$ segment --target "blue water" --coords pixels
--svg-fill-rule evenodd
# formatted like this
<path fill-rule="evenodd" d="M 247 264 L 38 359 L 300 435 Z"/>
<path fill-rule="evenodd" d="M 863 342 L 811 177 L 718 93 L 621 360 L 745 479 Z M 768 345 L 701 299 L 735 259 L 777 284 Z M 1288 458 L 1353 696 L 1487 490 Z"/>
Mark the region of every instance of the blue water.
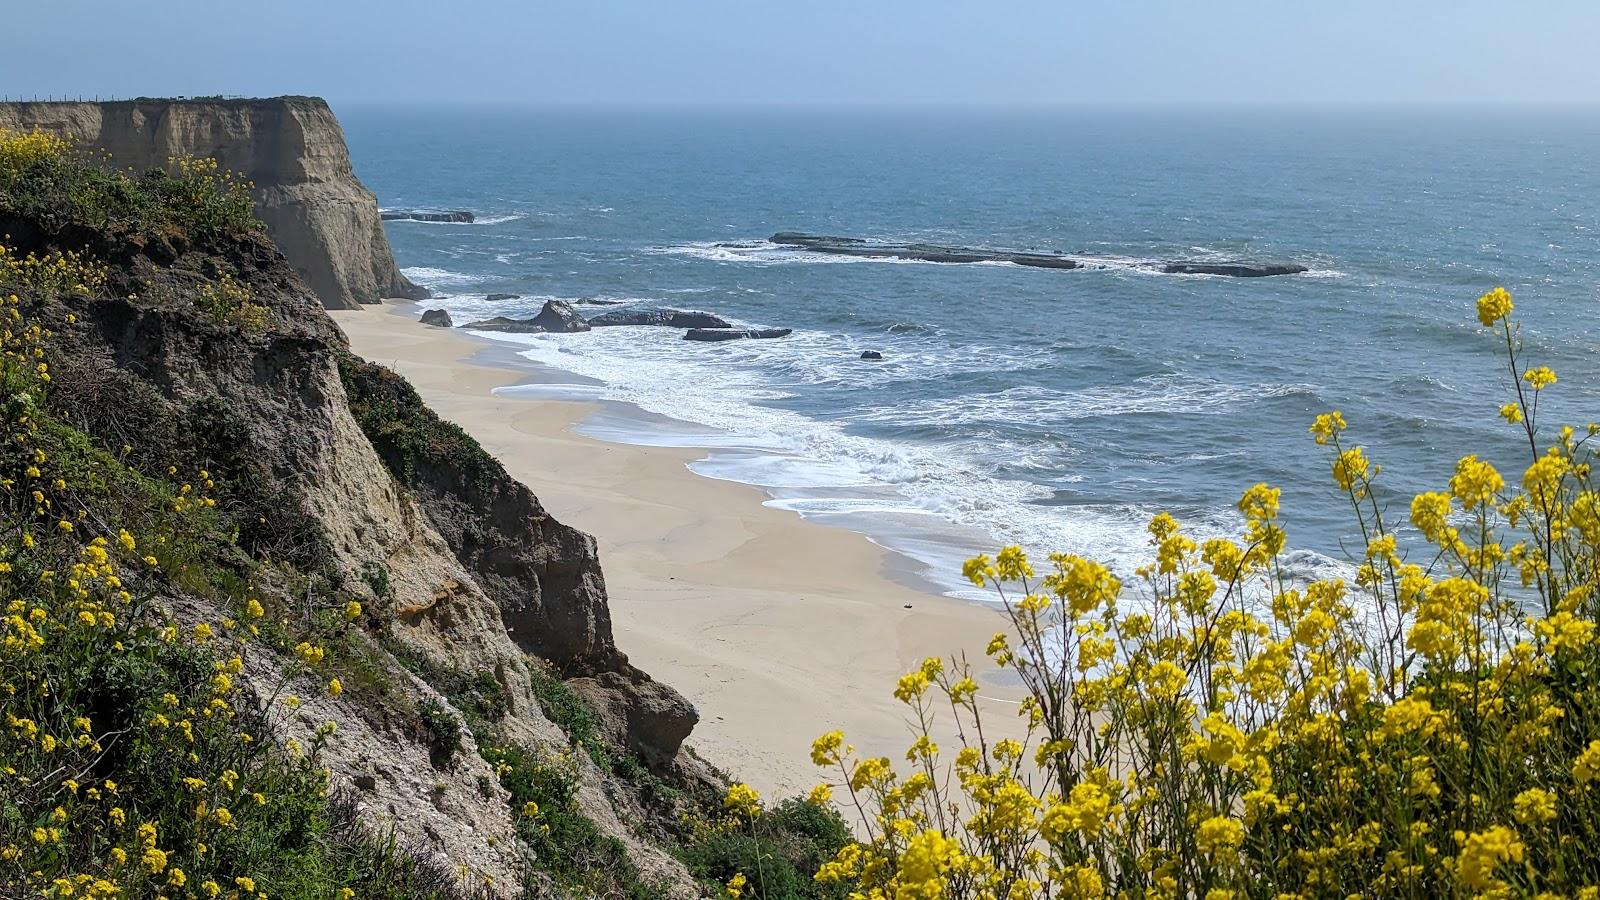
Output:
<path fill-rule="evenodd" d="M 1500 351 L 1473 318 L 1474 298 L 1497 283 L 1513 289 L 1530 356 L 1561 375 L 1545 407 L 1550 421 L 1600 418 L 1600 115 L 1593 112 L 1051 113 L 627 113 L 340 110 L 358 173 L 386 207 L 469 208 L 478 225 L 388 223 L 399 264 L 461 323 L 490 315 L 533 315 L 546 298 L 626 303 L 708 310 L 742 322 L 795 328 L 790 339 L 700 345 L 669 329 L 626 328 L 510 338 L 530 363 L 572 374 L 585 392 L 653 415 L 602 414 L 583 427 L 602 438 L 710 447 L 697 472 L 766 486 L 775 504 L 869 534 L 949 585 L 958 559 L 1004 542 L 1090 554 L 1129 571 L 1146 551 L 1145 520 L 1167 508 L 1207 535 L 1238 527 L 1232 506 L 1243 489 L 1261 479 L 1282 487 L 1291 546 L 1308 571 L 1335 565 L 1359 541 L 1307 426 L 1316 413 L 1339 407 L 1385 473 L 1392 518 L 1403 521 L 1410 493 L 1442 485 L 1460 452 L 1480 452 L 1519 474 L 1527 451 L 1495 414 L 1508 386 Z M 789 251 L 763 242 L 778 230 L 1086 254 L 1103 263 L 1076 271 L 853 260 Z M 1306 275 L 1253 280 L 1155 274 L 1132 265 L 1149 258 L 1302 262 Z M 524 293 L 521 301 L 484 303 L 486 292 Z M 859 361 L 862 349 L 883 351 L 883 363 Z"/>

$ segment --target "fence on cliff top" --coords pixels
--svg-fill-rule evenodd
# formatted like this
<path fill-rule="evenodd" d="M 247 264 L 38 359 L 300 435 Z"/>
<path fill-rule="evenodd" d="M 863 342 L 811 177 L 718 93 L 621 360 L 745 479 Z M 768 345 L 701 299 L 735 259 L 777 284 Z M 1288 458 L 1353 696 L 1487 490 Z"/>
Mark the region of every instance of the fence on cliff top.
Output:
<path fill-rule="evenodd" d="M 108 102 L 171 101 L 226 101 L 251 99 L 244 95 L 219 94 L 215 95 L 180 95 L 168 97 L 92 95 L 36 95 L 0 95 L 0 103 L 61 103 Z"/>

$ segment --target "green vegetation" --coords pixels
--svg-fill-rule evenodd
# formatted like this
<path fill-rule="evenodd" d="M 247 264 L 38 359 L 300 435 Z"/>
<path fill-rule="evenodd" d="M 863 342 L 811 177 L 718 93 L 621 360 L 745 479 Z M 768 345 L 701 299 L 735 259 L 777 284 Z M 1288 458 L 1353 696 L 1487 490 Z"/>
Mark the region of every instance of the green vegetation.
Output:
<path fill-rule="evenodd" d="M 736 818 L 701 824 L 694 838 L 681 850 L 680 857 L 695 877 L 714 890 L 743 877 L 742 894 L 764 900 L 807 900 L 811 898 L 845 898 L 850 890 L 839 883 L 818 883 L 812 876 L 852 839 L 846 824 L 831 807 L 790 798 L 770 810 L 760 812 L 752 819 Z"/>
<path fill-rule="evenodd" d="M 419 467 L 455 469 L 468 483 L 484 483 L 489 478 L 491 459 L 476 441 L 458 426 L 440 419 L 429 410 L 407 381 L 389 369 L 350 356 L 340 361 L 341 375 L 352 412 L 358 423 L 388 467 L 409 484 L 417 479 Z"/>
<path fill-rule="evenodd" d="M 573 746 L 582 749 L 603 772 L 616 773 L 620 765 L 602 735 L 598 718 L 588 704 L 562 680 L 544 665 L 534 662 L 528 668 L 534 696 L 546 717 L 561 728 Z M 638 768 L 637 764 L 628 768 Z"/>
<path fill-rule="evenodd" d="M 725 813 L 723 797 L 706 789 L 683 791 L 656 777 L 634 754 L 616 751 L 603 737 L 598 718 L 588 703 L 544 666 L 530 666 L 534 694 L 547 718 L 562 728 L 574 750 L 584 752 L 598 768 L 631 784 L 636 799 L 665 826 L 659 837 L 709 891 L 716 892 L 740 872 L 749 873 L 744 893 L 765 900 L 800 900 L 804 898 L 842 898 L 846 892 L 837 884 L 818 884 L 811 876 L 850 840 L 848 827 L 830 806 L 791 799 L 746 821 Z M 543 810 L 545 801 L 530 793 Z"/>
<path fill-rule="evenodd" d="M 210 239 L 229 238 L 263 228 L 254 215 L 249 190 L 251 186 L 230 173 L 220 172 L 214 159 L 175 158 L 168 169 L 152 169 L 140 175 L 86 162 L 61 138 L 41 132 L 22 134 L 0 130 L 0 211 L 36 224 L 48 233 L 60 233 L 72 227 L 112 240 L 145 239 L 184 235 Z"/>
<path fill-rule="evenodd" d="M 579 781 L 575 762 L 569 754 L 550 759 L 537 759 L 527 751 L 512 745 L 486 748 L 482 756 L 494 766 L 517 818 L 517 834 L 533 850 L 532 867 L 552 878 L 563 896 L 606 896 L 648 900 L 659 895 L 659 889 L 645 882 L 620 841 L 604 834 L 579 810 L 576 800 Z"/>
<path fill-rule="evenodd" d="M 431 761 L 436 768 L 448 768 L 462 744 L 462 728 L 460 723 L 446 707 L 431 698 L 418 706 L 419 723 L 425 733 Z"/>
<path fill-rule="evenodd" d="M 224 273 L 218 278 L 201 285 L 198 289 L 195 304 L 201 311 L 216 321 L 233 323 L 248 331 L 257 332 L 265 330 L 269 320 L 269 314 L 265 306 L 255 302 L 249 287 L 235 280 L 231 275 Z"/>

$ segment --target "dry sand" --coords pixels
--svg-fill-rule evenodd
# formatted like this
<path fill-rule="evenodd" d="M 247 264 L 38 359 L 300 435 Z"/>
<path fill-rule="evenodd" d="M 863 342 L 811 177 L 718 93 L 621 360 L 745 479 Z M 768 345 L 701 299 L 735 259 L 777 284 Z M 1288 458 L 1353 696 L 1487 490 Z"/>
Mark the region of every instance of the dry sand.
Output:
<path fill-rule="evenodd" d="M 581 436 L 571 428 L 596 409 L 595 404 L 494 395 L 493 389 L 527 380 L 512 367 L 484 361 L 504 352 L 471 336 L 422 325 L 393 304 L 332 313 L 359 355 L 403 373 L 436 412 L 467 430 L 535 493 L 557 518 L 597 536 L 618 645 L 636 665 L 679 690 L 696 704 L 702 719 L 688 742 L 704 757 L 773 797 L 802 792 L 819 779 L 808 758 L 811 740 L 838 727 L 862 753 L 900 759 L 908 742 L 907 709 L 891 697 L 896 678 L 926 656 L 963 653 L 987 671 L 981 649 L 1004 622 L 998 610 L 933 594 L 889 578 L 889 554 L 859 534 L 802 520 L 791 512 L 764 507 L 765 494 L 754 487 L 697 476 L 686 467 L 701 451 L 617 445 Z M 1014 722 L 1014 693 L 998 686 L 984 692 L 991 697 L 988 721 Z"/>

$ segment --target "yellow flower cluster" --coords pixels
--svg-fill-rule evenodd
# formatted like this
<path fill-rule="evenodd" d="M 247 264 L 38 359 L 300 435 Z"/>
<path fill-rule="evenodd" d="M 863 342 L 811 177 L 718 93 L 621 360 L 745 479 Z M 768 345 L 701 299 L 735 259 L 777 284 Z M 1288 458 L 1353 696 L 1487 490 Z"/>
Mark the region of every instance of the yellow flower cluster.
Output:
<path fill-rule="evenodd" d="M 253 294 L 247 285 L 234 279 L 229 273 L 223 273 L 217 278 L 201 285 L 194 300 L 196 306 L 210 317 L 220 322 L 233 322 L 248 331 L 257 332 L 264 330 L 270 321 L 270 314 L 267 308 L 254 300 Z"/>
<path fill-rule="evenodd" d="M 0 127 L 0 171 L 21 171 L 42 161 L 63 157 L 72 150 L 72 143 L 62 136 L 36 129 L 24 132 Z"/>
<path fill-rule="evenodd" d="M 761 814 L 761 806 L 759 794 L 756 790 L 743 783 L 735 783 L 729 788 L 724 800 L 725 808 L 737 815 L 746 819 L 753 819 Z"/>
<path fill-rule="evenodd" d="M 1540 450 L 1536 396 L 1558 382 L 1550 369 L 1522 367 L 1510 293 L 1497 288 L 1478 300 L 1478 319 L 1505 338 L 1516 399 L 1500 417 L 1524 430 L 1532 453 L 1518 488 L 1484 457 L 1462 456 L 1445 490 L 1415 496 L 1408 523 L 1390 522 L 1374 488 L 1382 473 L 1362 448 L 1345 443 L 1348 422 L 1337 410 L 1315 418 L 1310 435 L 1330 453 L 1332 482 L 1349 500 L 1361 554 L 1353 578 L 1296 579 L 1288 573 L 1277 489 L 1256 484 L 1238 502 L 1244 525 L 1239 539 L 1194 540 L 1167 514 L 1149 522 L 1152 562 L 1137 570 L 1132 592 L 1106 566 L 1068 554 L 1052 554 L 1043 572 L 1018 547 L 968 561 L 965 577 L 996 590 L 1013 628 L 991 640 L 987 653 L 1027 691 L 1019 708 L 1026 739 L 993 740 L 977 703 L 977 680 L 965 660 L 929 660 L 901 678 L 894 695 L 910 708 L 915 736 L 902 774 L 881 758 L 857 758 L 838 731 L 818 738 L 811 756 L 861 816 L 859 837 L 819 871 L 817 879 L 847 886 L 850 898 L 1182 898 L 1371 896 L 1600 897 L 1600 844 L 1585 837 L 1600 818 L 1600 492 L 1594 478 L 1596 426 L 1560 429 Z M 951 716 L 963 743 L 947 758 L 932 740 L 937 715 Z"/>
<path fill-rule="evenodd" d="M 31 252 L 22 255 L 0 242 L 0 284 L 13 284 L 22 285 L 49 296 L 68 294 L 90 294 L 104 287 L 109 275 L 105 265 L 77 252 L 50 251 L 41 257 Z M 14 323 L 19 316 L 9 316 Z"/>
<path fill-rule="evenodd" d="M 267 613 L 258 599 L 241 599 L 237 618 L 184 622 L 155 598 L 169 597 L 193 564 L 195 547 L 218 534 L 212 476 L 202 469 L 186 484 L 172 467 L 165 480 L 141 476 L 62 437 L 65 427 L 50 419 L 46 346 L 51 332 L 25 322 L 24 312 L 40 299 L 7 295 L 0 308 L 10 313 L 0 350 L 4 418 L 0 425 L 0 509 L 9 525 L 0 541 L 0 880 L 0 895 L 53 898 L 197 897 L 268 900 L 267 887 L 282 876 L 282 862 L 265 853 L 290 807 L 300 816 L 308 802 L 322 802 L 327 781 L 316 755 L 334 732 L 332 722 L 317 731 L 308 755 L 294 762 L 251 735 L 256 715 L 242 716 L 236 704 L 251 652 L 281 652 L 296 662 L 276 667 L 339 695 L 344 685 L 330 674 L 325 639 L 361 612 L 356 603 L 329 603 L 316 632 L 291 650 L 281 638 L 274 649 L 260 649 L 258 624 Z M 90 502 L 112 477 L 140 485 L 139 533 L 118 527 L 116 500 Z M 256 676 L 255 692 L 268 697 L 280 687 Z"/>

